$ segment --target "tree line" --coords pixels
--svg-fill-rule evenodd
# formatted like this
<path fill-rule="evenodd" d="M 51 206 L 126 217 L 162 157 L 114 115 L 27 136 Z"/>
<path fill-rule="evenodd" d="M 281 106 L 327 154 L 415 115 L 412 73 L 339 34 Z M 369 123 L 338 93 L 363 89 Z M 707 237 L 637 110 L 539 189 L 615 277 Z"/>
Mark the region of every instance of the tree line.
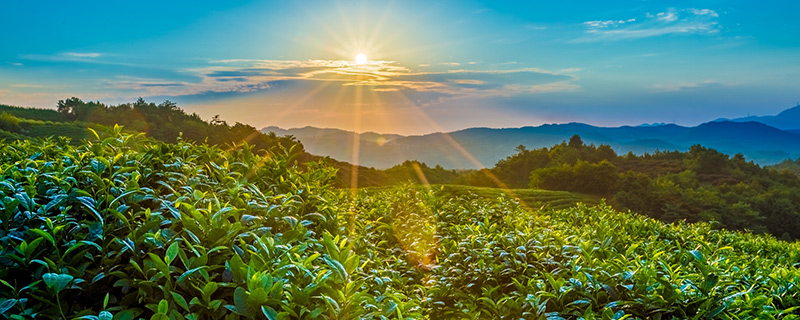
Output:
<path fill-rule="evenodd" d="M 492 176 L 510 188 L 535 188 L 586 193 L 604 197 L 614 206 L 623 210 L 627 209 L 667 222 L 682 220 L 690 222 L 711 221 L 724 228 L 739 230 L 748 229 L 758 233 L 770 233 L 785 240 L 800 239 L 800 177 L 791 171 L 762 167 L 746 159 L 740 154 L 729 156 L 710 148 L 694 145 L 687 152 L 669 151 L 658 151 L 651 154 L 637 155 L 632 153 L 617 155 L 609 145 L 585 145 L 576 134 L 569 141 L 551 147 L 530 150 L 523 146 L 517 147 L 516 153 L 498 162 L 493 168 L 474 172 L 462 179 L 461 183 L 478 186 L 498 186 Z"/>

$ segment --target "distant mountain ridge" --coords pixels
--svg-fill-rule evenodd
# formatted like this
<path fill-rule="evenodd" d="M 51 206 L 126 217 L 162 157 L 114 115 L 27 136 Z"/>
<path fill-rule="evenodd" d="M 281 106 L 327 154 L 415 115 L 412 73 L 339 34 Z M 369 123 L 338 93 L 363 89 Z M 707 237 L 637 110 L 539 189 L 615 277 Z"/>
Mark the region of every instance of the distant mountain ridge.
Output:
<path fill-rule="evenodd" d="M 492 166 L 498 161 L 514 153 L 517 146 L 523 145 L 530 149 L 550 146 L 569 140 L 572 135 L 579 135 L 586 144 L 608 144 L 619 154 L 632 153 L 639 154 L 670 150 L 685 151 L 696 143 L 731 155 L 742 153 L 746 158 L 762 165 L 775 164 L 787 159 L 800 157 L 800 130 L 783 130 L 757 121 L 745 121 L 741 118 L 735 121 L 717 120 L 690 127 L 668 124 L 641 126 L 599 127 L 581 123 L 549 124 L 516 128 L 472 128 L 446 133 L 406 136 L 390 134 L 364 133 L 356 137 L 355 133 L 337 129 L 322 129 L 311 127 L 287 130 L 274 127 L 263 128 L 264 132 L 273 131 L 280 135 L 293 135 L 299 139 L 310 153 L 383 170 L 407 160 L 418 160 L 431 166 L 440 165 L 446 168 L 473 169 Z M 797 116 L 800 124 L 800 107 L 794 107 L 775 116 L 758 118 L 788 122 L 791 117 Z M 359 141 L 358 158 L 354 159 L 353 141 Z"/>
<path fill-rule="evenodd" d="M 746 122 L 759 122 L 778 129 L 790 131 L 800 131 L 800 103 L 796 106 L 785 110 L 774 116 L 751 116 L 731 119 L 721 118 L 714 121 Z"/>

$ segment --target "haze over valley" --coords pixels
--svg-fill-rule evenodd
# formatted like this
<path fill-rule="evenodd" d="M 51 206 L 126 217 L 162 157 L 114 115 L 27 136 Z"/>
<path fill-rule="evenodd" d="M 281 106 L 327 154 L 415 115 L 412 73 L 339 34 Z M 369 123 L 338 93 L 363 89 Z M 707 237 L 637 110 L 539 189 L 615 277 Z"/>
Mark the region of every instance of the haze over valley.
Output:
<path fill-rule="evenodd" d="M 686 151 L 693 145 L 697 144 L 713 148 L 732 156 L 741 152 L 747 159 L 763 165 L 769 165 L 800 157 L 800 105 L 773 116 L 752 117 L 732 119 L 717 119 L 691 128 L 672 124 L 612 127 L 600 127 L 579 123 L 549 124 L 531 127 L 511 128 L 472 128 L 450 132 L 410 136 L 369 132 L 358 134 L 342 130 L 307 127 L 287 130 L 276 127 L 265 127 L 261 131 L 293 136 L 303 142 L 309 152 L 343 161 L 353 162 L 364 166 L 385 169 L 409 160 L 415 160 L 452 169 L 475 169 L 492 166 L 498 161 L 514 153 L 517 146 L 522 145 L 532 149 L 546 147 L 566 141 L 573 135 L 580 135 L 586 143 L 610 145 L 619 155 L 631 152 L 639 155 L 658 151 Z M 354 143 L 358 144 L 358 155 L 353 155 Z"/>

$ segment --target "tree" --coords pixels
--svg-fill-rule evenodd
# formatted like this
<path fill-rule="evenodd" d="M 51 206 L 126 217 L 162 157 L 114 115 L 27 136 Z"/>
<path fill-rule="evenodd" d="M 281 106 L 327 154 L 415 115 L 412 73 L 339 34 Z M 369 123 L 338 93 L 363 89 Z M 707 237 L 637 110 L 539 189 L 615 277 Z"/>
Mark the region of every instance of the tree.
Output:
<path fill-rule="evenodd" d="M 227 122 L 221 119 L 219 115 L 215 115 L 209 123 L 213 126 L 222 126 L 227 127 Z"/>
<path fill-rule="evenodd" d="M 580 136 L 576 134 L 570 138 L 568 145 L 573 148 L 579 148 L 584 146 L 584 144 Z"/>
<path fill-rule="evenodd" d="M 81 99 L 74 97 L 64 100 L 59 100 L 57 103 L 57 111 L 65 115 L 69 119 L 74 121 L 77 117 L 77 112 L 79 108 L 85 104 Z"/>

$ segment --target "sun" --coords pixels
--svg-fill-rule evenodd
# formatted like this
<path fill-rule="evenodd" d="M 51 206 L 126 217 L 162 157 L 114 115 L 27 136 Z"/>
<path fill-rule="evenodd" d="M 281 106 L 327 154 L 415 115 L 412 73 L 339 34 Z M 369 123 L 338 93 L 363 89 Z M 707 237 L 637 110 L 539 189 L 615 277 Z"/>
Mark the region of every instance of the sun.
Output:
<path fill-rule="evenodd" d="M 368 60 L 366 55 L 362 53 L 360 53 L 356 55 L 355 59 L 355 63 L 359 65 L 362 65 L 367 64 Z"/>

